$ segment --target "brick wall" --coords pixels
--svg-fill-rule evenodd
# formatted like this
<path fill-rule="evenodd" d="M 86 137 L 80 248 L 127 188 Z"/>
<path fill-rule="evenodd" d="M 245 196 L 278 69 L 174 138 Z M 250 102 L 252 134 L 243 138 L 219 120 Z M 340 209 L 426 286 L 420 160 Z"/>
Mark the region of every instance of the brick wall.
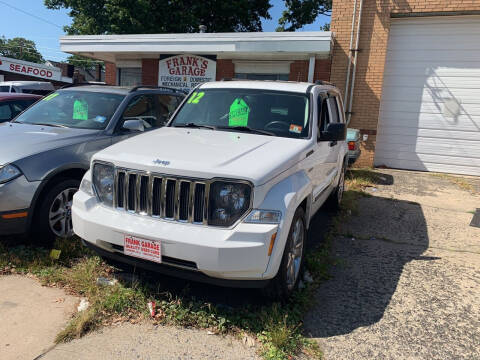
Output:
<path fill-rule="evenodd" d="M 449 1 L 431 0 L 364 0 L 360 38 L 356 77 L 352 108 L 353 115 L 350 126 L 361 130 L 363 134 L 369 134 L 368 141 L 362 144 L 362 154 L 356 165 L 361 167 L 373 165 L 378 118 L 382 89 L 384 68 L 391 18 L 392 14 L 399 15 L 454 15 L 458 12 L 480 11 L 480 0 L 453 0 Z M 335 36 L 333 50 L 331 72 L 331 79 L 344 93 L 348 61 L 349 47 L 354 0 L 333 0 L 333 5 L 331 23 L 331 29 Z"/>
<path fill-rule="evenodd" d="M 216 70 L 216 80 L 218 81 L 222 79 L 223 78 L 234 78 L 235 74 L 235 67 L 233 61 L 229 59 L 217 59 Z"/>
<path fill-rule="evenodd" d="M 109 85 L 115 85 L 117 84 L 116 79 L 116 65 L 113 63 L 105 62 L 105 83 Z"/>
<path fill-rule="evenodd" d="M 142 85 L 149 85 L 156 86 L 158 85 L 159 65 L 159 59 L 142 59 Z"/>

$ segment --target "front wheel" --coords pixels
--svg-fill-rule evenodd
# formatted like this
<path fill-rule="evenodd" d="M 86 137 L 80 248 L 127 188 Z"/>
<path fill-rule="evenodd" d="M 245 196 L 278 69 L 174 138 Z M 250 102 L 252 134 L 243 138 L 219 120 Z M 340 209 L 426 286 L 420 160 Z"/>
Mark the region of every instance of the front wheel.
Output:
<path fill-rule="evenodd" d="M 40 236 L 40 242 L 47 243 L 53 242 L 56 237 L 61 237 L 65 238 L 73 235 L 72 218 L 71 211 L 73 196 L 78 190 L 81 181 L 73 179 L 65 179 L 58 182 L 47 191 L 40 206 L 36 215 L 36 228 L 34 232 L 38 232 Z"/>
<path fill-rule="evenodd" d="M 285 300 L 294 292 L 298 285 L 303 269 L 303 265 L 305 249 L 305 245 L 307 234 L 305 216 L 304 210 L 299 206 L 294 215 L 282 258 L 281 264 L 277 274 L 271 281 L 269 285 L 264 290 L 265 294 L 269 297 L 276 299 Z"/>

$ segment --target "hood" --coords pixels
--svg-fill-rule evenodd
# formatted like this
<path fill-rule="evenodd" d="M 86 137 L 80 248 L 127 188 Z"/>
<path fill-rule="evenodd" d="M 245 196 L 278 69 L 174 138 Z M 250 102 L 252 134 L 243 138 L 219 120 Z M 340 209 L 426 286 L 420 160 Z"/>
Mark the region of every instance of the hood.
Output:
<path fill-rule="evenodd" d="M 56 148 L 74 144 L 80 142 L 86 141 L 97 136 L 100 131 L 94 130 L 64 128 L 15 123 L 0 123 L 0 165 L 11 163 L 26 157 Z"/>
<path fill-rule="evenodd" d="M 214 131 L 206 129 L 191 129 L 166 127 L 161 129 L 137 136 L 112 146 L 96 154 L 93 159 L 111 162 L 117 166 L 166 174 L 203 178 L 219 177 L 249 180 L 256 185 L 261 185 L 304 158 L 310 141 L 299 139 L 294 139 L 237 132 L 219 131 Z"/>

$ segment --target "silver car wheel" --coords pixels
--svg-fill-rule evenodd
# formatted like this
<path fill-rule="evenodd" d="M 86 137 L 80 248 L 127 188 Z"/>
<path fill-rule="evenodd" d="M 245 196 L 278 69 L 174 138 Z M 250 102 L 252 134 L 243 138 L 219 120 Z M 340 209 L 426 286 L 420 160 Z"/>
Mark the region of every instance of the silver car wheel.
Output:
<path fill-rule="evenodd" d="M 288 289 L 291 290 L 295 286 L 300 270 L 302 258 L 304 242 L 304 237 L 305 233 L 303 220 L 300 218 L 298 218 L 295 223 L 290 244 L 291 244 L 287 257 L 287 272 L 286 276 Z"/>
<path fill-rule="evenodd" d="M 51 231 L 58 237 L 68 237 L 73 235 L 73 231 L 71 211 L 73 196 L 77 191 L 79 189 L 73 188 L 69 188 L 64 190 L 59 194 L 55 198 L 50 207 L 49 214 L 49 223 Z"/>

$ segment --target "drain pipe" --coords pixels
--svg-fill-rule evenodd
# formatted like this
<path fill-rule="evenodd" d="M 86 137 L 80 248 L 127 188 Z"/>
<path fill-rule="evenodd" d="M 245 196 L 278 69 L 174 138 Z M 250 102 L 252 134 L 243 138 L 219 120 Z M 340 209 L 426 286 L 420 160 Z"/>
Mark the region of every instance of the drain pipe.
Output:
<path fill-rule="evenodd" d="M 354 29 L 356 17 L 357 0 L 355 0 L 353 10 L 352 22 L 351 33 L 349 49 L 348 64 L 345 89 L 344 104 L 347 105 L 348 97 L 349 86 L 351 70 L 352 55 L 353 45 Z"/>
<path fill-rule="evenodd" d="M 350 92 L 349 99 L 348 113 L 347 124 L 350 122 L 351 118 L 351 114 L 353 99 L 353 95 L 355 82 L 357 59 L 359 49 L 358 48 L 359 45 L 360 31 L 361 22 L 362 18 L 363 0 L 360 0 L 359 14 L 358 21 L 356 39 L 356 43 L 354 51 L 355 51 L 353 62 L 353 69 Z"/>

